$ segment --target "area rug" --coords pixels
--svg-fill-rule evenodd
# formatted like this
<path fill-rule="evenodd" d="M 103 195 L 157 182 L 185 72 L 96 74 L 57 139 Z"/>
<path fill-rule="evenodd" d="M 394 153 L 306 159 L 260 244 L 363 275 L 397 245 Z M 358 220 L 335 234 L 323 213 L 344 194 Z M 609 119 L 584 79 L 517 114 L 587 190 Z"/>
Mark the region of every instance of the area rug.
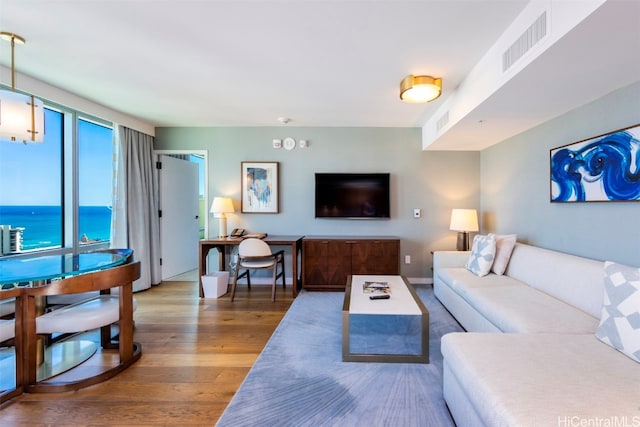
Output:
<path fill-rule="evenodd" d="M 463 330 L 434 297 L 431 285 L 416 285 L 415 289 L 430 313 L 430 364 L 342 362 L 341 343 L 341 312 L 344 292 L 301 292 L 288 311 L 219 420 L 216 426 L 297 426 L 454 426 L 442 396 L 442 357 L 440 351 L 440 339 L 444 334 Z"/>

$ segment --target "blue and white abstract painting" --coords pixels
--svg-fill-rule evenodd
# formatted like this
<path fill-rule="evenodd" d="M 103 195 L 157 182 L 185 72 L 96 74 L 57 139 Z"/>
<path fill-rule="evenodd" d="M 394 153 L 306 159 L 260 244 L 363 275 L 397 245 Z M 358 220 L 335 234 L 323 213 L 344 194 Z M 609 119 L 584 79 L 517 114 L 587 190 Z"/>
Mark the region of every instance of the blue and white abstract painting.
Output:
<path fill-rule="evenodd" d="M 551 202 L 625 201 L 640 201 L 640 124 L 632 127 L 553 149 L 550 153 L 551 181 Z"/>

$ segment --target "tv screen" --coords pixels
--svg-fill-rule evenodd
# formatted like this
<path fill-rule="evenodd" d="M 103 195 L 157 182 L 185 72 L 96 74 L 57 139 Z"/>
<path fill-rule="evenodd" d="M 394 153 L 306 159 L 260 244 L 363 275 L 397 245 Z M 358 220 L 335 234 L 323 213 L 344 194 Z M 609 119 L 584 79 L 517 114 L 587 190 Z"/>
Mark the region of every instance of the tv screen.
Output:
<path fill-rule="evenodd" d="M 365 218 L 369 219 L 384 218 L 390 218 L 390 173 L 315 173 L 315 218 Z"/>

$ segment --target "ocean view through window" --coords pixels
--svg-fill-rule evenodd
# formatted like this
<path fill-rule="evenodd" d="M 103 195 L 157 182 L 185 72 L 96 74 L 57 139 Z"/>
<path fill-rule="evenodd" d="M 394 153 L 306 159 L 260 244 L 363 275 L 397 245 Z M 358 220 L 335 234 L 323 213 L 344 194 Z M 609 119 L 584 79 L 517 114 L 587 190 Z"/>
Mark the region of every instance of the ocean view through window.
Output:
<path fill-rule="evenodd" d="M 78 173 L 79 177 L 78 190 L 79 200 L 78 225 L 78 233 L 81 244 L 110 240 L 111 224 L 111 211 L 113 188 L 113 159 L 114 155 L 113 142 L 113 129 L 80 118 L 78 122 L 78 150 L 79 156 Z"/>
<path fill-rule="evenodd" d="M 113 183 L 113 131 L 108 125 L 79 117 L 79 113 L 72 110 L 45 108 L 45 135 L 43 144 L 25 144 L 0 141 L 0 236 L 0 256 L 12 255 L 47 250 L 74 250 L 96 244 L 109 242 L 111 229 L 111 203 Z M 69 131 L 75 126 L 76 132 Z"/>

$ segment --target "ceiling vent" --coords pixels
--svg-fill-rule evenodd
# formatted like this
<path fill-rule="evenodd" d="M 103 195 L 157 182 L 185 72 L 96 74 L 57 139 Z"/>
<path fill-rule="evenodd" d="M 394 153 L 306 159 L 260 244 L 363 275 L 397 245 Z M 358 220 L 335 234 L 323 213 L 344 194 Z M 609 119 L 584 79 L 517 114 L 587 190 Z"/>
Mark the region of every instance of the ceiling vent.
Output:
<path fill-rule="evenodd" d="M 530 27 L 526 29 L 520 37 L 503 53 L 502 58 L 503 72 L 507 71 L 515 63 L 527 52 L 542 39 L 547 35 L 547 12 L 545 11 L 538 17 Z"/>
<path fill-rule="evenodd" d="M 437 120 L 436 125 L 436 131 L 439 132 L 448 125 L 449 121 L 449 111 L 445 113 Z"/>

